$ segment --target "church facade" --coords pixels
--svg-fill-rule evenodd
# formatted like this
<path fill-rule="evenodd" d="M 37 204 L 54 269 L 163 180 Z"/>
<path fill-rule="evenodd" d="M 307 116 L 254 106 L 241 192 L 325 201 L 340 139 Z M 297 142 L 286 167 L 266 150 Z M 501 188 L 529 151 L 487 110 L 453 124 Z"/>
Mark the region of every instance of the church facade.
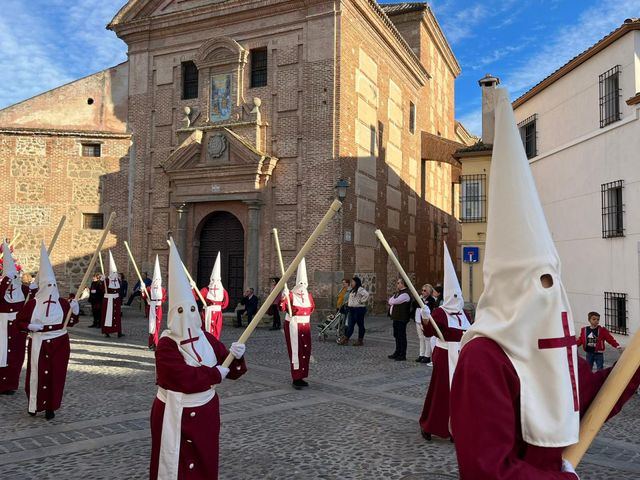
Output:
<path fill-rule="evenodd" d="M 459 162 L 451 155 L 471 138 L 454 118 L 454 80 L 461 70 L 430 8 L 422 3 L 379 5 L 374 0 L 237 0 L 130 0 L 108 25 L 128 46 L 128 62 L 0 111 L 0 165 L 9 175 L 7 189 L 14 201 L 2 222 L 28 242 L 17 249 L 36 255 L 35 239 L 49 238 L 63 213 L 71 222 L 53 256 L 66 282 L 75 283 L 110 211 L 118 215 L 108 241 L 124 271 L 129 271 L 121 242 L 128 240 L 142 268 L 147 270 L 157 253 L 166 266 L 168 234 L 174 238 L 198 284 L 206 284 L 217 252 L 222 252 L 223 280 L 234 303 L 248 286 L 262 295 L 268 293 L 269 277 L 280 275 L 271 230 L 277 227 L 286 264 L 293 258 L 336 196 L 336 184 L 348 182 L 343 208 L 307 258 L 311 288 L 321 308 L 328 308 L 343 276 L 360 275 L 377 300 L 382 301 L 397 275 L 372 232 L 380 227 L 417 283 L 441 279 L 443 241 L 456 253 L 460 229 L 457 220 Z"/>

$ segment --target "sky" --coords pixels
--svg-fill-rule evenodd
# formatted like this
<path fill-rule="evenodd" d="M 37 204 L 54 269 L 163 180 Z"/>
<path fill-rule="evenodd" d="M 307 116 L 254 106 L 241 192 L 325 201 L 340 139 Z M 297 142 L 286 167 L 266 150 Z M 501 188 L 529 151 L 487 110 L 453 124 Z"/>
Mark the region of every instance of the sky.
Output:
<path fill-rule="evenodd" d="M 640 17 L 640 0 L 434 0 L 429 2 L 462 68 L 462 72 L 456 82 L 456 116 L 472 133 L 479 134 L 481 129 L 480 92 L 477 81 L 487 73 L 500 77 L 502 85 L 509 88 L 513 100 L 556 69 L 622 24 L 625 18 Z M 126 45 L 105 27 L 126 0 L 2 0 L 2 13 L 0 17 L 0 109 L 71 81 L 120 63 L 126 60 Z"/>

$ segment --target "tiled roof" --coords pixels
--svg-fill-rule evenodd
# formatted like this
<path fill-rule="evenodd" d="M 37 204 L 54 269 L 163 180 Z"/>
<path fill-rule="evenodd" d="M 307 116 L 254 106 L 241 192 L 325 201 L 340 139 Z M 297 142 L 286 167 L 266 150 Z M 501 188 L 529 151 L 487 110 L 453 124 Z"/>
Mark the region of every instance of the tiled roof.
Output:
<path fill-rule="evenodd" d="M 380 4 L 381 7 L 387 15 L 394 15 L 401 14 L 426 10 L 428 6 L 426 2 L 407 2 L 403 3 L 398 3 Z"/>
<path fill-rule="evenodd" d="M 513 102 L 513 107 L 515 108 L 534 96 L 559 79 L 620 38 L 627 33 L 634 30 L 640 30 L 640 18 L 629 18 L 624 21 L 622 25 L 604 37 L 595 44 L 573 58 L 564 65 L 549 75 Z"/>
<path fill-rule="evenodd" d="M 461 156 L 467 156 L 463 154 L 468 154 L 486 152 L 491 152 L 493 148 L 493 144 L 486 144 L 480 140 L 473 145 L 459 149 L 455 152 L 454 157 L 458 158 Z"/>

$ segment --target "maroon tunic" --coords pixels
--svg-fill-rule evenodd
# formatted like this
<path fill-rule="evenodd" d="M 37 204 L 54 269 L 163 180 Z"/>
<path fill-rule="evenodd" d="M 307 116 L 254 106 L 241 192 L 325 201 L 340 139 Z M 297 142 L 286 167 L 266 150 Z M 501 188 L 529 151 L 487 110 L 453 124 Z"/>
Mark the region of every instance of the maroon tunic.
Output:
<path fill-rule="evenodd" d="M 204 405 L 193 408 L 184 408 L 182 415 L 181 428 L 180 457 L 178 469 L 178 480 L 187 479 L 213 480 L 218 478 L 219 431 L 220 427 L 219 400 L 217 393 L 213 399 Z M 160 339 L 156 353 L 156 384 L 165 389 L 189 394 L 203 392 L 222 381 L 218 369 L 204 366 L 195 367 L 187 365 L 175 342 L 169 338 L 165 337 Z M 157 480 L 165 404 L 155 397 L 151 412 L 152 450 L 150 468 L 150 480 Z M 228 354 L 227 348 L 210 334 L 205 332 L 207 338 L 214 350 L 219 366 Z M 227 379 L 237 379 L 247 371 L 244 359 L 233 359 Z"/>
<path fill-rule="evenodd" d="M 65 384 L 70 351 L 69 335 L 65 334 L 59 337 L 43 341 L 38 361 L 38 387 L 36 411 L 52 410 L 54 411 L 60 409 Z M 24 331 L 28 330 L 36 303 L 35 299 L 31 299 L 20 311 L 17 318 L 20 328 Z M 30 395 L 31 361 L 31 353 L 32 341 L 29 337 L 28 346 L 27 371 L 25 385 L 25 390 L 28 400 Z M 49 332 L 63 329 L 63 323 L 56 325 L 45 325 L 43 332 Z M 70 307 L 66 299 L 58 298 L 65 318 Z M 71 315 L 68 327 L 72 327 L 78 320 L 78 315 Z"/>
<path fill-rule="evenodd" d="M 7 367 L 0 367 L 0 392 L 11 391 L 17 390 L 19 386 L 19 379 L 25 355 L 27 333 L 20 330 L 17 320 L 9 320 L 7 327 Z M 0 281 L 0 312 L 5 313 L 18 313 L 24 304 L 23 300 L 14 303 L 10 303 L 5 300 L 5 294 L 8 288 L 11 283 L 9 278 L 5 276 Z M 28 287 L 22 285 L 22 291 L 25 297 L 28 295 L 29 291 Z"/>
<path fill-rule="evenodd" d="M 294 369 L 292 361 L 292 354 L 291 341 L 289 327 L 290 322 L 285 319 L 284 326 L 284 333 L 287 346 L 292 379 L 294 380 L 302 380 L 308 377 L 312 345 L 311 342 L 311 328 L 310 323 L 298 323 L 298 347 L 299 369 Z M 315 309 L 315 304 L 311 293 L 307 292 L 311 306 L 306 308 L 293 306 L 293 293 L 290 291 L 289 296 L 293 315 L 310 316 Z M 281 302 L 281 310 L 288 312 L 286 297 L 283 296 Z"/>
<path fill-rule="evenodd" d="M 461 480 L 528 480 L 577 479 L 574 474 L 560 472 L 563 448 L 550 448 L 534 446 L 526 443 L 522 438 L 520 416 L 520 380 L 511 362 L 500 346 L 492 340 L 485 338 L 476 338 L 465 345 L 461 352 L 452 385 L 451 408 L 451 428 L 454 436 Z M 578 368 L 580 403 L 580 414 L 584 414 L 610 372 L 611 368 L 592 373 L 587 362 L 579 356 Z M 638 370 L 616 405 L 609 418 L 618 413 L 624 404 L 633 394 L 640 384 L 640 370 Z"/>
<path fill-rule="evenodd" d="M 419 421 L 420 427 L 423 432 L 433 434 L 443 438 L 449 438 L 449 398 L 450 394 L 448 350 L 436 346 L 432 354 L 433 369 L 423 408 Z M 442 308 L 438 307 L 431 314 L 446 341 L 459 342 L 465 330 L 449 328 L 447 314 Z M 422 320 L 422 327 L 424 335 L 428 337 L 436 336 L 435 330 L 429 321 Z"/>
<path fill-rule="evenodd" d="M 211 319 L 211 325 L 209 333 L 211 333 L 218 339 L 220 338 L 223 322 L 223 318 L 222 311 L 228 307 L 229 303 L 229 298 L 226 289 L 223 289 L 223 301 L 214 301 L 208 298 L 209 288 L 204 286 L 200 291 L 200 293 L 205 300 L 206 305 L 203 305 L 201 312 L 202 328 L 204 331 L 206 327 L 206 306 L 219 305 L 222 309 L 217 312 L 212 312 Z"/>
<path fill-rule="evenodd" d="M 149 334 L 149 338 L 148 343 L 149 347 L 158 345 L 159 337 L 161 329 L 162 317 L 163 316 L 162 305 L 155 307 L 156 315 L 156 326 L 154 334 Z M 141 294 L 142 297 L 145 302 L 145 314 L 148 320 L 149 318 L 150 306 L 146 299 L 147 295 L 144 289 Z M 167 296 L 166 289 L 162 287 L 162 298 L 155 300 L 159 300 L 164 304 L 167 300 Z"/>
<path fill-rule="evenodd" d="M 101 314 L 102 322 L 102 333 L 105 334 L 116 333 L 120 334 L 122 332 L 121 325 L 121 310 L 122 300 L 119 295 L 120 289 L 118 288 L 110 288 L 108 284 L 109 280 L 106 278 L 107 287 L 105 291 L 105 297 L 102 301 L 102 310 Z M 110 327 L 105 326 L 105 322 L 107 313 L 108 298 L 106 298 L 106 294 L 118 294 L 118 297 L 113 299 L 112 320 L 112 326 Z"/>

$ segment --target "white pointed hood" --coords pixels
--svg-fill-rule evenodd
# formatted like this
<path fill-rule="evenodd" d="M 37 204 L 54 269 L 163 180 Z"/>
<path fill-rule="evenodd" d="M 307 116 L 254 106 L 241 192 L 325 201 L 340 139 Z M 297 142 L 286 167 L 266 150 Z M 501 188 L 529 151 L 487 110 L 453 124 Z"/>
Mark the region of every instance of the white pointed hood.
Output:
<path fill-rule="evenodd" d="M 190 284 L 183 269 L 181 259 L 172 238 L 170 244 L 168 298 L 169 302 L 168 321 L 168 329 L 163 332 L 162 337 L 168 336 L 175 341 L 187 364 L 194 366 L 203 365 L 211 367 L 215 366 L 217 362 L 215 354 L 201 327 L 201 320 L 192 291 Z"/>
<path fill-rule="evenodd" d="M 24 302 L 25 298 L 22 289 L 22 285 L 19 273 L 16 266 L 12 253 L 9 246 L 5 240 L 2 247 L 2 251 L 4 252 L 3 259 L 3 276 L 10 278 L 11 285 L 5 292 L 4 300 L 8 303 L 13 303 Z"/>
<path fill-rule="evenodd" d="M 31 323 L 47 325 L 55 325 L 64 322 L 64 314 L 59 302 L 59 293 L 53 269 L 44 242 L 41 243 L 41 252 L 38 276 L 38 290 L 35 296 L 35 306 L 32 315 Z"/>
<path fill-rule="evenodd" d="M 561 447 L 578 442 L 579 412 L 577 382 L 577 353 L 573 320 L 568 299 L 560 277 L 560 261 L 549 230 L 517 127 L 511 105 L 506 91 L 499 88 L 497 95 L 495 134 L 490 175 L 487 234 L 484 266 L 484 291 L 479 301 L 475 322 L 463 338 L 463 345 L 477 337 L 487 337 L 499 344 L 511 361 L 520 379 L 520 400 L 522 436 L 527 443 L 545 447 Z M 546 289 L 540 280 L 543 275 L 552 277 L 553 285 Z"/>
<path fill-rule="evenodd" d="M 292 290 L 293 296 L 293 305 L 299 307 L 310 307 L 311 305 L 308 293 L 308 282 L 305 258 L 299 263 L 297 270 L 296 283 Z"/>
<path fill-rule="evenodd" d="M 107 276 L 108 278 L 108 284 L 109 288 L 114 289 L 120 289 L 120 281 L 117 267 L 113 256 L 111 250 L 109 250 L 109 271 Z"/>
<path fill-rule="evenodd" d="M 161 300 L 163 296 L 162 293 L 162 282 L 161 273 L 158 254 L 156 255 L 153 274 L 150 294 L 152 299 L 157 300 Z"/>
<path fill-rule="evenodd" d="M 446 243 L 445 241 L 444 246 L 444 274 L 443 297 L 443 304 L 439 307 L 444 310 L 447 315 L 449 322 L 449 327 L 466 330 L 471 326 L 463 310 L 464 302 L 461 289 L 453 263 Z"/>
<path fill-rule="evenodd" d="M 221 281 L 221 255 L 219 251 L 216 260 L 214 264 L 210 278 L 210 282 L 208 286 L 209 290 L 207 294 L 207 299 L 214 301 L 222 302 L 224 299 L 224 289 L 223 285 Z"/>

